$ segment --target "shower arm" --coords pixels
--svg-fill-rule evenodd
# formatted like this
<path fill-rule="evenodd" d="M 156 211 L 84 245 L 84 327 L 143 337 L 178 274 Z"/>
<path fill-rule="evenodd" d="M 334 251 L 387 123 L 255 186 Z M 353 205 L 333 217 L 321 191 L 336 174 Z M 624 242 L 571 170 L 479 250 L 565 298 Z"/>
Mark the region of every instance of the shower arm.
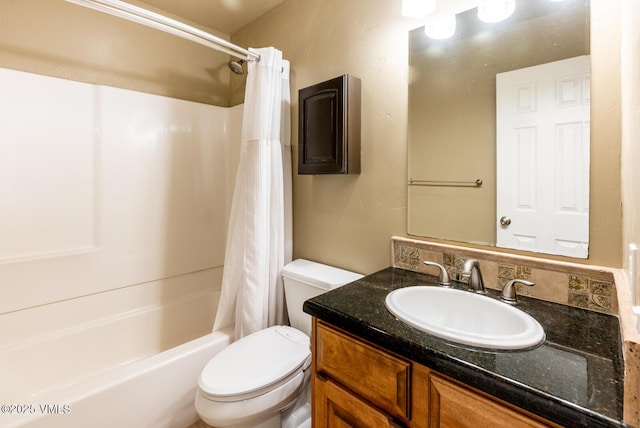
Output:
<path fill-rule="evenodd" d="M 65 0 L 68 2 L 73 3 L 106 13 L 166 32 L 200 44 L 225 53 L 237 58 L 259 61 L 260 55 L 238 46 L 223 39 L 196 28 L 154 12 L 145 9 L 119 0 Z"/>

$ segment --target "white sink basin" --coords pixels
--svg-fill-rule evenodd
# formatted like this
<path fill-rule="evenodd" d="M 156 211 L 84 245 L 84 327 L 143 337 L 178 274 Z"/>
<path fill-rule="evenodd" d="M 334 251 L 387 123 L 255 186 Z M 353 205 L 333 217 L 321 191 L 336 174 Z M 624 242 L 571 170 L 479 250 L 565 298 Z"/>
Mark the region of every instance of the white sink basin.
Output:
<path fill-rule="evenodd" d="M 518 309 L 495 299 L 465 291 L 431 286 L 412 286 L 391 291 L 387 296 L 385 303 L 388 310 L 400 320 L 416 328 L 433 335 L 453 342 L 483 348 L 511 350 L 534 347 L 544 341 L 545 335 L 543 328 L 533 317 Z"/>

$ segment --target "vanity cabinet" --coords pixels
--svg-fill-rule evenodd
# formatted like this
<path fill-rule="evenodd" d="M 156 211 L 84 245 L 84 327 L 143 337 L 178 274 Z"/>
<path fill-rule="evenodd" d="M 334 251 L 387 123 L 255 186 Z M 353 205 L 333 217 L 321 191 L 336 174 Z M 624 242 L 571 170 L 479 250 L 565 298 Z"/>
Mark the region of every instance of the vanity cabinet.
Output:
<path fill-rule="evenodd" d="M 503 427 L 557 427 L 551 423 L 458 382 L 419 364 L 393 354 L 314 318 L 312 339 L 313 365 L 312 390 L 314 428 L 342 426 L 355 427 Z"/>

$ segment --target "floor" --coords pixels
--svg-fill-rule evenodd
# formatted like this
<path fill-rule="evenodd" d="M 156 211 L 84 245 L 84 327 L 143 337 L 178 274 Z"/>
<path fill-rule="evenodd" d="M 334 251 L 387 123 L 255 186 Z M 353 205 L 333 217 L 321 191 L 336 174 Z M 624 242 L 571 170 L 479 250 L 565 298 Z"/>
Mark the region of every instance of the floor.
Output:
<path fill-rule="evenodd" d="M 198 421 L 188 426 L 187 428 L 210 428 L 212 427 L 201 420 L 198 420 Z"/>

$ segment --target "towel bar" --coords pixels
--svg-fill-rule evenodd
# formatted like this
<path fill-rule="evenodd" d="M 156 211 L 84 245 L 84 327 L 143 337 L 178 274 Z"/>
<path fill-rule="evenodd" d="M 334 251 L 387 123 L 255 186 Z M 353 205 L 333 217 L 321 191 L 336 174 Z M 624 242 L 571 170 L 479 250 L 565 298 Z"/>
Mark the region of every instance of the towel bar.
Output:
<path fill-rule="evenodd" d="M 440 186 L 463 187 L 480 187 L 483 183 L 482 179 L 479 178 L 472 182 L 470 181 L 450 181 L 428 180 L 419 180 L 409 179 L 408 185 L 429 186 Z"/>

